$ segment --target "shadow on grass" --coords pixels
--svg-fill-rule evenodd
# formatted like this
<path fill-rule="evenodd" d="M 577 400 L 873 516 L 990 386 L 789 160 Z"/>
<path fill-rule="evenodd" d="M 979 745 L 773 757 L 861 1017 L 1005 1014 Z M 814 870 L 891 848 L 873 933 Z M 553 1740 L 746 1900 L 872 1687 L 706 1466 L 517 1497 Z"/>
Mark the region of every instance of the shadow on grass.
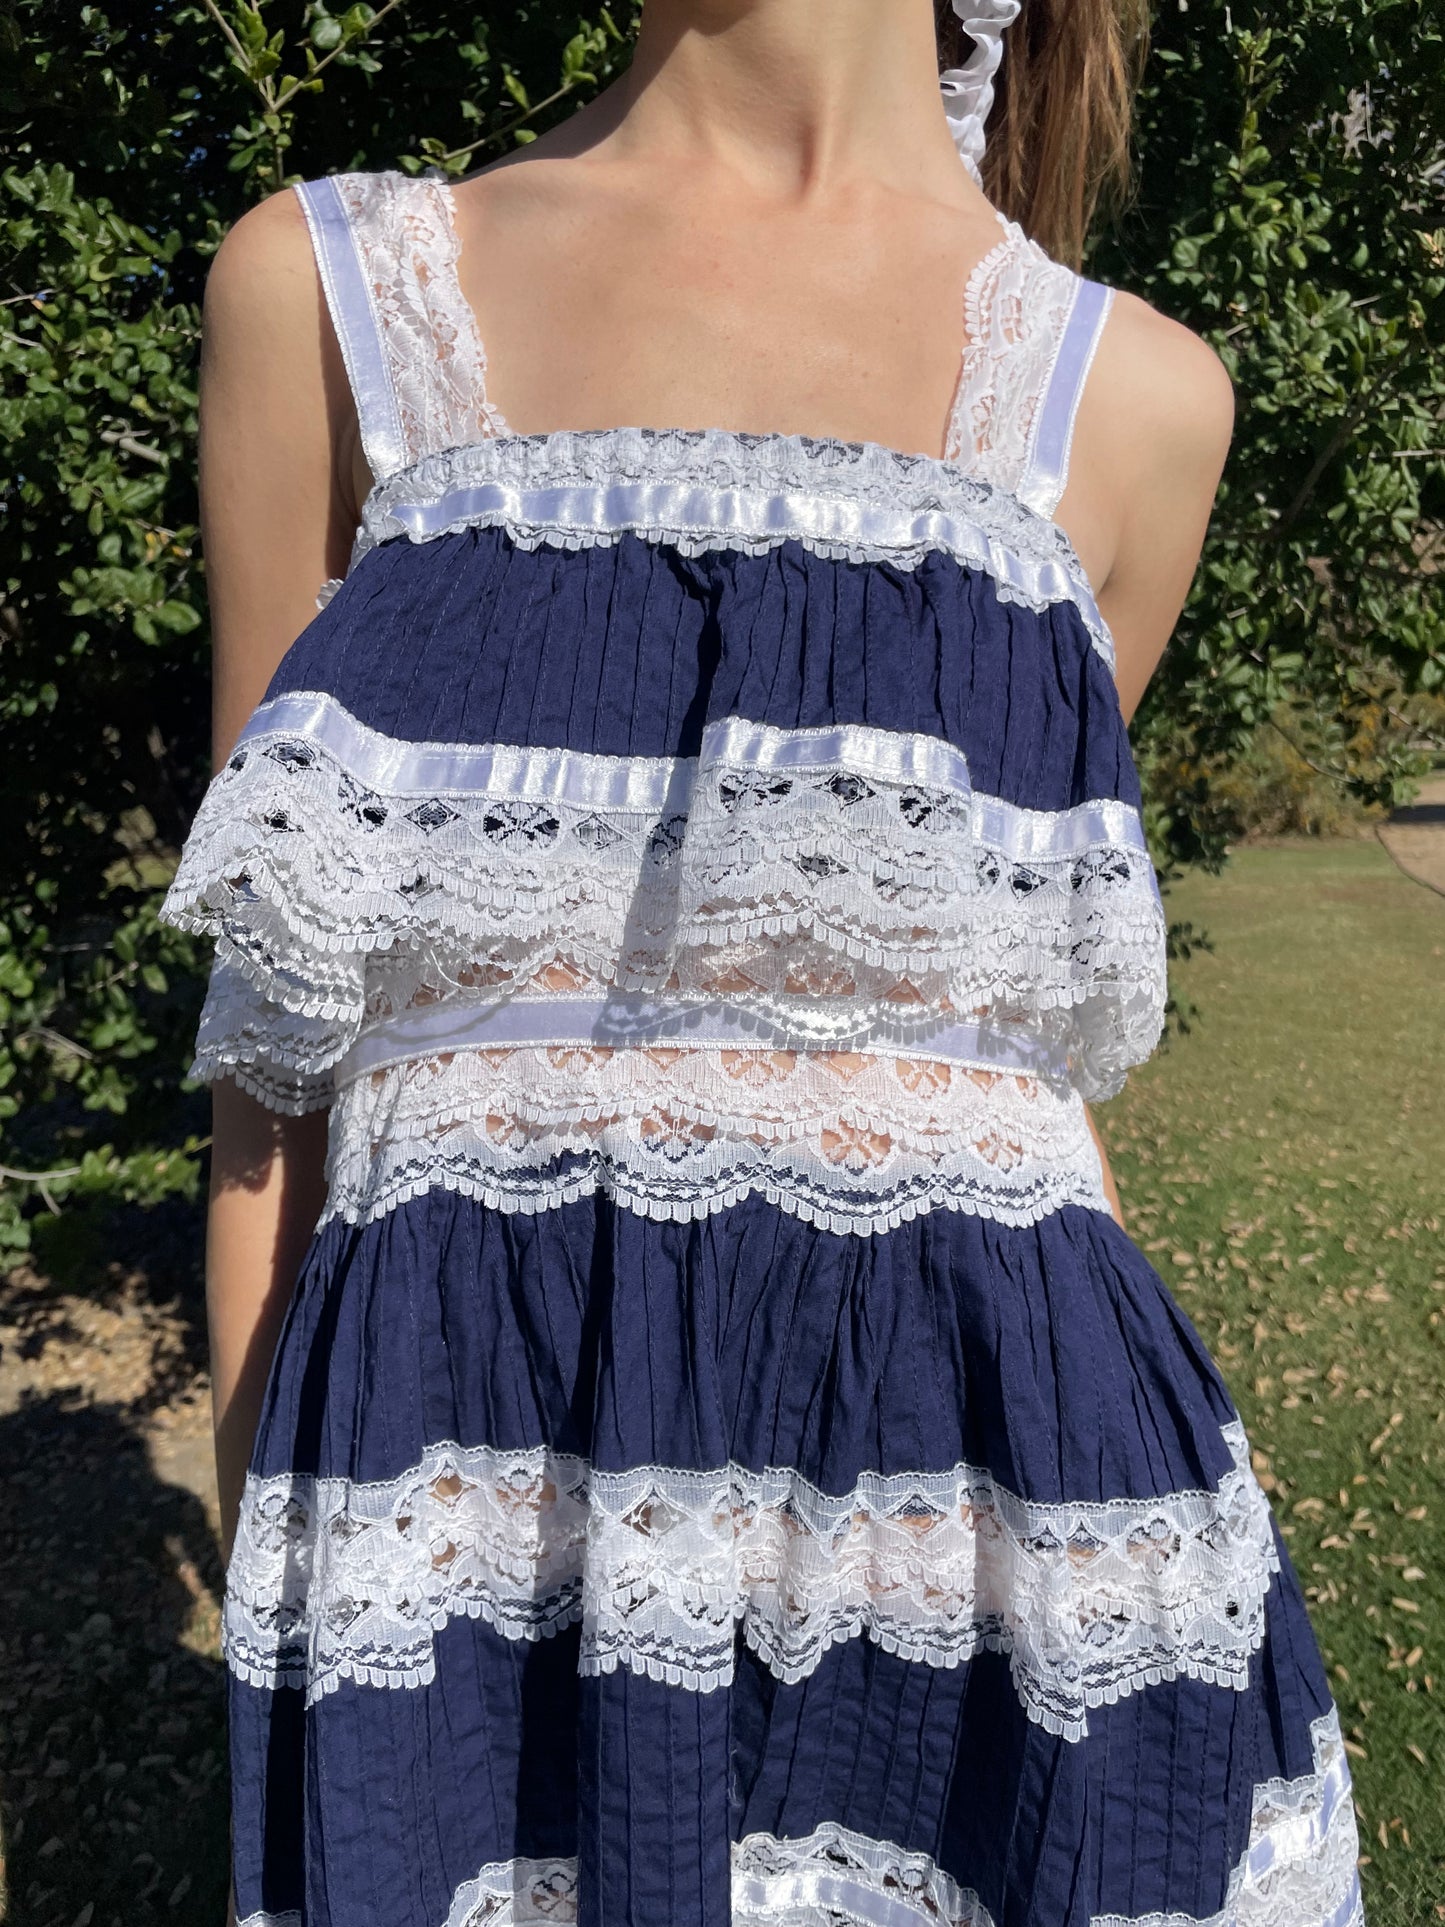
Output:
<path fill-rule="evenodd" d="M 212 1653 L 221 1583 L 219 1554 L 203 1505 L 192 1493 L 158 1479 L 130 1414 L 66 1393 L 32 1397 L 0 1421 L 0 1816 L 4 1855 L 1 1917 L 12 1927 L 140 1927 L 151 1922 L 220 1923 L 224 1916 L 227 1826 L 222 1669 Z"/>

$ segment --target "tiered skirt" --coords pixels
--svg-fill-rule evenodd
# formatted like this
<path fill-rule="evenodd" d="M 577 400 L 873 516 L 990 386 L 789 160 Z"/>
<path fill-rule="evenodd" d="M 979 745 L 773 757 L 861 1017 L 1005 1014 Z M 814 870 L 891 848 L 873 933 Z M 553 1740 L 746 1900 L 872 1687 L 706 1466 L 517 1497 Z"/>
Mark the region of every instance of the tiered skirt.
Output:
<path fill-rule="evenodd" d="M 332 1103 L 331 1202 L 295 1290 L 270 1381 L 227 1592 L 238 1917 L 261 1927 L 1362 1927 L 1348 1772 L 1317 1649 L 1227 1390 L 1160 1279 L 1107 1213 L 1082 1106 L 1152 1048 L 1163 1010 L 1163 925 L 1104 638 L 1056 530 L 929 465 L 895 458 L 912 526 L 970 527 L 968 552 L 844 561 L 797 540 L 575 538 L 470 526 L 373 547 L 291 653 L 202 815 L 171 897 L 172 916 L 221 940 L 199 1066 L 286 1108 Z M 865 453 L 798 444 L 774 526 L 819 468 L 832 490 Z"/>

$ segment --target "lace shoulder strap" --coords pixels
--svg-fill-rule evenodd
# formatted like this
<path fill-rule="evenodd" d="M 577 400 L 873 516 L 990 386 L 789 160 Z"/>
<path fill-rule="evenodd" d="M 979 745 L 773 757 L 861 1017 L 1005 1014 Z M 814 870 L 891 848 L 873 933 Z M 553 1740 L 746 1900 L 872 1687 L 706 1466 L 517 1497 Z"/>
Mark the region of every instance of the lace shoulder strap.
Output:
<path fill-rule="evenodd" d="M 1004 222 L 1005 236 L 976 269 L 967 292 L 965 318 L 966 342 L 946 447 L 948 459 L 1017 497 L 1041 514 L 1051 518 L 1066 488 L 1077 409 L 1112 300 L 1112 291 L 1057 263 L 1013 223 Z"/>
<path fill-rule="evenodd" d="M 456 274 L 459 249 L 449 188 L 443 182 L 390 173 L 336 175 L 298 186 L 328 307 L 341 348 L 357 411 L 364 452 L 377 482 L 431 452 L 507 432 L 486 396 L 486 356 Z"/>

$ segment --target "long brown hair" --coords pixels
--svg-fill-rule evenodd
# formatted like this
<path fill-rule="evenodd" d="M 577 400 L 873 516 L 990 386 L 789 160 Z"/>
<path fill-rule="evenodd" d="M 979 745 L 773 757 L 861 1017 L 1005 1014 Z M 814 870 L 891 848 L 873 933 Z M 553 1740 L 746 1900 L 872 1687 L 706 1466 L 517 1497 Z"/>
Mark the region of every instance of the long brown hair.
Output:
<path fill-rule="evenodd" d="M 1130 140 L 1133 100 L 1147 47 L 1150 0 L 1024 0 L 1020 17 L 1005 34 L 1003 58 L 989 120 L 982 178 L 990 200 L 1058 259 L 1078 267 L 1089 226 L 1101 201 L 1118 202 L 1126 195 L 1131 179 Z M 974 47 L 946 0 L 934 0 L 942 65 L 960 66 Z"/>

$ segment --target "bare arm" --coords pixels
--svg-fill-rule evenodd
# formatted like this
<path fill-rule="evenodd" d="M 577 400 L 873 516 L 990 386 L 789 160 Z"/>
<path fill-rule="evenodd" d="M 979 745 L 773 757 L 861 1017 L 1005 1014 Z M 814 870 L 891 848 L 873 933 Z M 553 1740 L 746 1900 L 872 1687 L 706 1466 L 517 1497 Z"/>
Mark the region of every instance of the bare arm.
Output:
<path fill-rule="evenodd" d="M 1233 394 L 1227 373 L 1207 344 L 1130 296 L 1117 297 L 1080 411 L 1074 466 L 1060 515 L 1099 589 L 1099 605 L 1116 642 L 1117 680 L 1124 717 L 1131 719 L 1167 646 L 1197 569 L 1233 426 Z M 1099 1149 L 1110 1208 L 1122 1227 L 1124 1214 L 1105 1148 L 1091 1117 L 1089 1125 Z"/>
<path fill-rule="evenodd" d="M 299 204 L 287 193 L 250 212 L 226 239 L 211 272 L 206 299 L 201 415 L 202 520 L 214 638 L 213 750 L 220 766 L 287 649 L 314 614 L 318 585 L 343 570 L 355 515 L 348 482 L 356 438 L 340 357 L 326 317 Z M 227 1082 L 214 1093 L 214 1138 L 207 1252 L 207 1296 L 223 1546 L 229 1557 L 244 1478 L 276 1338 L 300 1261 L 323 1202 L 325 1117 L 279 1118 Z"/>

